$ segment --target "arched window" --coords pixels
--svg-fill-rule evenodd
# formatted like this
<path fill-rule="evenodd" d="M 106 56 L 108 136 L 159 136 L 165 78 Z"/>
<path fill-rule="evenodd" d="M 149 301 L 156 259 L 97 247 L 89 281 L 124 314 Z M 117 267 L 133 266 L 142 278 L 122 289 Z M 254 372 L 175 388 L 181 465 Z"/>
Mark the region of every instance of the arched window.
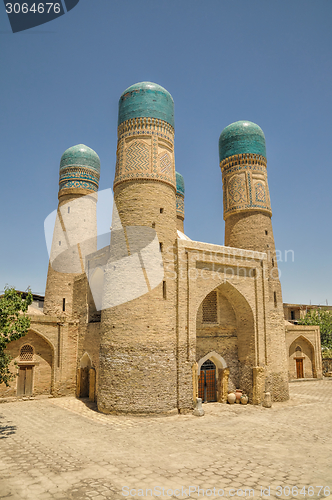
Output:
<path fill-rule="evenodd" d="M 33 347 L 30 345 L 26 344 L 24 345 L 23 345 L 20 351 L 20 360 L 23 361 L 32 361 L 33 359 Z"/>
<path fill-rule="evenodd" d="M 301 356 L 302 354 L 302 349 L 298 344 L 297 347 L 295 349 L 296 356 Z"/>
<path fill-rule="evenodd" d="M 218 322 L 217 313 L 217 292 L 215 291 L 211 291 L 205 298 L 202 305 L 203 321 L 203 323 L 216 323 Z"/>

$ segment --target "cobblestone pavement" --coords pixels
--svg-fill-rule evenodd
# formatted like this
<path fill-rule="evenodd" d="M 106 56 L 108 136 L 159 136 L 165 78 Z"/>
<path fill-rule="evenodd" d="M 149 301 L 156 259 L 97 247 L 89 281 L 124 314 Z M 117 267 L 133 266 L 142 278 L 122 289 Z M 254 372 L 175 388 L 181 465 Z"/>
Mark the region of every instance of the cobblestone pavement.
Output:
<path fill-rule="evenodd" d="M 50 499 L 87 499 L 96 500 L 134 498 L 211 498 L 249 496 L 262 497 L 261 488 L 266 495 L 262 498 L 326 498 L 332 491 L 332 380 L 290 383 L 291 399 L 288 403 L 275 403 L 271 409 L 256 406 L 204 404 L 205 416 L 200 418 L 190 415 L 178 415 L 163 417 L 110 416 L 97 413 L 87 401 L 72 398 L 46 399 L 13 402 L 0 405 L 0 499 L 18 500 L 23 499 L 43 500 Z"/>

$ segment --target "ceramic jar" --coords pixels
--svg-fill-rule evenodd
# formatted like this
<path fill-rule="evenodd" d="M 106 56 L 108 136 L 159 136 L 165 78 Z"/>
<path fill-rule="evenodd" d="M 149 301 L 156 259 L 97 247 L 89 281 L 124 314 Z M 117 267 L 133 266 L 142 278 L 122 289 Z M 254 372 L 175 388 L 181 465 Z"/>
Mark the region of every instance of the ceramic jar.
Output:
<path fill-rule="evenodd" d="M 248 396 L 245 394 L 243 394 L 240 399 L 241 404 L 242 404 L 246 405 L 248 402 Z"/>
<path fill-rule="evenodd" d="M 240 404 L 242 393 L 243 391 L 239 389 L 236 389 L 235 393 L 236 399 L 235 403 L 236 402 L 238 404 Z"/>
<path fill-rule="evenodd" d="M 234 392 L 230 392 L 228 393 L 228 397 L 227 399 L 229 404 L 234 404 L 236 399 L 236 396 Z"/>

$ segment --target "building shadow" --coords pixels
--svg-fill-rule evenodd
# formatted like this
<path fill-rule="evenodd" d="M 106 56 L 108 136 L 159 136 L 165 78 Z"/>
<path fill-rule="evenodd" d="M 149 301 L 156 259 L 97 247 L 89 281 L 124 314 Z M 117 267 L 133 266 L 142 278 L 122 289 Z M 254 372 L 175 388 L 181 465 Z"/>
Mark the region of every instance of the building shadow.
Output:
<path fill-rule="evenodd" d="M 11 424 L 7 421 L 7 423 L 4 419 L 4 417 L 0 416 L 0 439 L 3 439 L 8 437 L 11 435 L 15 434 L 16 430 L 17 430 L 17 426 L 13 425 L 9 425 Z"/>

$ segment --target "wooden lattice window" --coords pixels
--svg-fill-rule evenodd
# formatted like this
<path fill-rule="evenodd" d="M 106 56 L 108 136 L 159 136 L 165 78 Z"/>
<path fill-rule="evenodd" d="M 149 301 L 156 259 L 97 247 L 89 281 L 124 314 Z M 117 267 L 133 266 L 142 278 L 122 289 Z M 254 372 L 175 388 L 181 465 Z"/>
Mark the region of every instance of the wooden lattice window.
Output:
<path fill-rule="evenodd" d="M 203 323 L 216 323 L 218 322 L 217 313 L 217 292 L 215 291 L 211 291 L 205 298 L 203 302 L 202 308 L 203 316 Z"/>
<path fill-rule="evenodd" d="M 295 349 L 295 355 L 301 357 L 303 355 L 302 350 L 302 349 L 298 344 L 297 347 Z"/>
<path fill-rule="evenodd" d="M 32 361 L 33 359 L 33 348 L 31 345 L 25 344 L 27 345 L 23 345 L 20 351 L 20 360 L 23 361 Z"/>

